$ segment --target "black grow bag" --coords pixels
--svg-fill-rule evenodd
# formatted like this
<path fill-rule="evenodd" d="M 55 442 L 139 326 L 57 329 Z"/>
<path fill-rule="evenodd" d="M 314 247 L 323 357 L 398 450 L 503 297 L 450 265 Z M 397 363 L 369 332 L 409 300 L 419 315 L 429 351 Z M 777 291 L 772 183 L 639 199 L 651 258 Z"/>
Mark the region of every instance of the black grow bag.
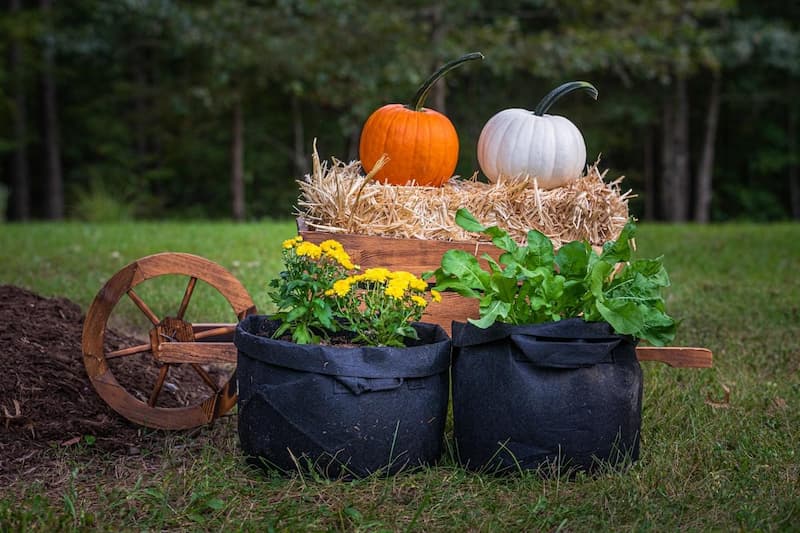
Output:
<path fill-rule="evenodd" d="M 435 463 L 441 457 L 449 391 L 450 339 L 441 327 L 431 324 L 413 324 L 420 338 L 404 348 L 303 345 L 269 338 L 279 324 L 265 316 L 251 315 L 238 324 L 234 338 L 238 351 L 237 369 L 238 389 L 238 431 L 242 449 L 251 462 L 285 471 L 313 469 L 328 477 L 362 477 L 377 471 L 395 473 L 402 469 Z"/>
<path fill-rule="evenodd" d="M 642 375 L 632 338 L 618 335 L 605 323 L 589 323 L 577 318 L 550 323 L 521 326 L 498 324 L 486 329 L 459 322 L 453 322 L 453 394 L 454 432 L 459 462 L 471 470 L 504 471 L 510 469 L 534 469 L 547 465 L 559 467 L 559 471 L 574 470 L 592 470 L 602 462 L 613 464 L 638 459 L 641 418 Z"/>

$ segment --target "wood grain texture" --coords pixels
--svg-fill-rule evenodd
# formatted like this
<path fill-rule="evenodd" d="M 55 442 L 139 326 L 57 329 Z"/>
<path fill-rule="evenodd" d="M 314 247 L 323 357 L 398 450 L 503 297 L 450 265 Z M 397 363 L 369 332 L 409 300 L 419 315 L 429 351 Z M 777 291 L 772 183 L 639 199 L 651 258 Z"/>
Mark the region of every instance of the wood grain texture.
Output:
<path fill-rule="evenodd" d="M 173 363 L 207 364 L 216 363 L 231 363 L 235 364 L 237 360 L 237 348 L 233 343 L 221 342 L 165 342 L 160 345 L 157 358 L 162 362 Z"/>
<path fill-rule="evenodd" d="M 713 355 L 710 349 L 695 347 L 640 347 L 636 348 L 637 358 L 641 361 L 659 361 L 673 367 L 682 368 L 711 368 L 713 365 Z"/>

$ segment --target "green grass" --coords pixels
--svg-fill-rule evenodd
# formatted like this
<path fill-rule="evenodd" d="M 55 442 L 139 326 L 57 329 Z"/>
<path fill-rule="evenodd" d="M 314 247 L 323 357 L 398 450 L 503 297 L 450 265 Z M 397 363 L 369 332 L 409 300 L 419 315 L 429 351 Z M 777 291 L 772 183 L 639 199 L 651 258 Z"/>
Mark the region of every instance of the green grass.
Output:
<path fill-rule="evenodd" d="M 800 522 L 800 250 L 800 225 L 642 225 L 637 238 L 640 258 L 663 254 L 673 282 L 667 298 L 669 312 L 682 322 L 674 345 L 710 347 L 715 357 L 713 369 L 677 369 L 646 362 L 641 459 L 628 470 L 589 477 L 542 479 L 532 474 L 498 477 L 466 473 L 447 455 L 440 466 L 416 473 L 349 482 L 325 481 L 306 476 L 287 478 L 265 475 L 246 467 L 238 450 L 234 416 L 194 432 L 145 432 L 150 440 L 139 454 L 108 457 L 86 446 L 60 450 L 62 467 L 51 478 L 21 482 L 7 491 L 0 486 L 0 531 L 37 529 L 192 530 L 393 530 L 455 531 L 474 530 L 633 530 L 796 531 Z M 292 222 L 252 224 L 182 223 L 87 225 L 0 225 L 0 282 L 25 286 L 47 296 L 66 296 L 86 308 L 104 281 L 131 260 L 156 251 L 182 251 L 200 254 L 229 268 L 244 284 L 260 309 L 268 309 L 264 283 L 279 270 L 279 243 L 295 231 Z M 212 297 L 191 302 L 201 312 L 216 313 Z"/>

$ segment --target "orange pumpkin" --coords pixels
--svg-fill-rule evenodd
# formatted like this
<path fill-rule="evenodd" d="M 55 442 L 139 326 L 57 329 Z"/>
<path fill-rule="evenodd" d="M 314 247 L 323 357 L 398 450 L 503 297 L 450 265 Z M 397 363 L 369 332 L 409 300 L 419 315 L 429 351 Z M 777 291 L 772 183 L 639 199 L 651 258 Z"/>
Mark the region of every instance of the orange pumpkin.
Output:
<path fill-rule="evenodd" d="M 416 94 L 412 105 L 388 104 L 373 112 L 364 125 L 361 133 L 359 154 L 362 166 L 366 172 L 370 172 L 375 164 L 385 153 L 389 160 L 375 175 L 375 180 L 396 185 L 404 185 L 413 180 L 419 186 L 440 186 L 452 176 L 458 160 L 459 143 L 456 131 L 451 121 L 444 115 L 434 110 L 423 107 L 425 99 L 433 84 L 448 72 L 467 61 L 484 58 L 481 53 L 471 53 L 444 65 L 425 81 Z"/>

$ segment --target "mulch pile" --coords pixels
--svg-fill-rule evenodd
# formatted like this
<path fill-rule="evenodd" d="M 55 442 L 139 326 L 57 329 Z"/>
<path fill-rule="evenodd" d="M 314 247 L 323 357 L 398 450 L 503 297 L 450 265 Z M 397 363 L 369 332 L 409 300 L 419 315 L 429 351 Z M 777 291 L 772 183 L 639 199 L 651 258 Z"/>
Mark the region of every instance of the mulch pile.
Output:
<path fill-rule="evenodd" d="M 0 284 L 0 417 L 0 484 L 43 468 L 52 458 L 52 451 L 59 448 L 89 443 L 98 451 L 134 453 L 143 438 L 152 438 L 152 432 L 129 422 L 112 410 L 94 390 L 84 367 L 81 344 L 84 313 L 78 305 L 65 298 L 45 298 L 24 289 Z M 111 361 L 112 371 L 117 379 L 132 394 L 147 398 L 157 380 L 158 368 L 148 353 Z M 171 367 L 169 380 L 159 396 L 158 407 L 170 407 L 197 403 L 209 394 L 201 380 L 190 368 Z M 105 337 L 106 351 L 137 345 L 143 342 L 107 329 Z"/>

